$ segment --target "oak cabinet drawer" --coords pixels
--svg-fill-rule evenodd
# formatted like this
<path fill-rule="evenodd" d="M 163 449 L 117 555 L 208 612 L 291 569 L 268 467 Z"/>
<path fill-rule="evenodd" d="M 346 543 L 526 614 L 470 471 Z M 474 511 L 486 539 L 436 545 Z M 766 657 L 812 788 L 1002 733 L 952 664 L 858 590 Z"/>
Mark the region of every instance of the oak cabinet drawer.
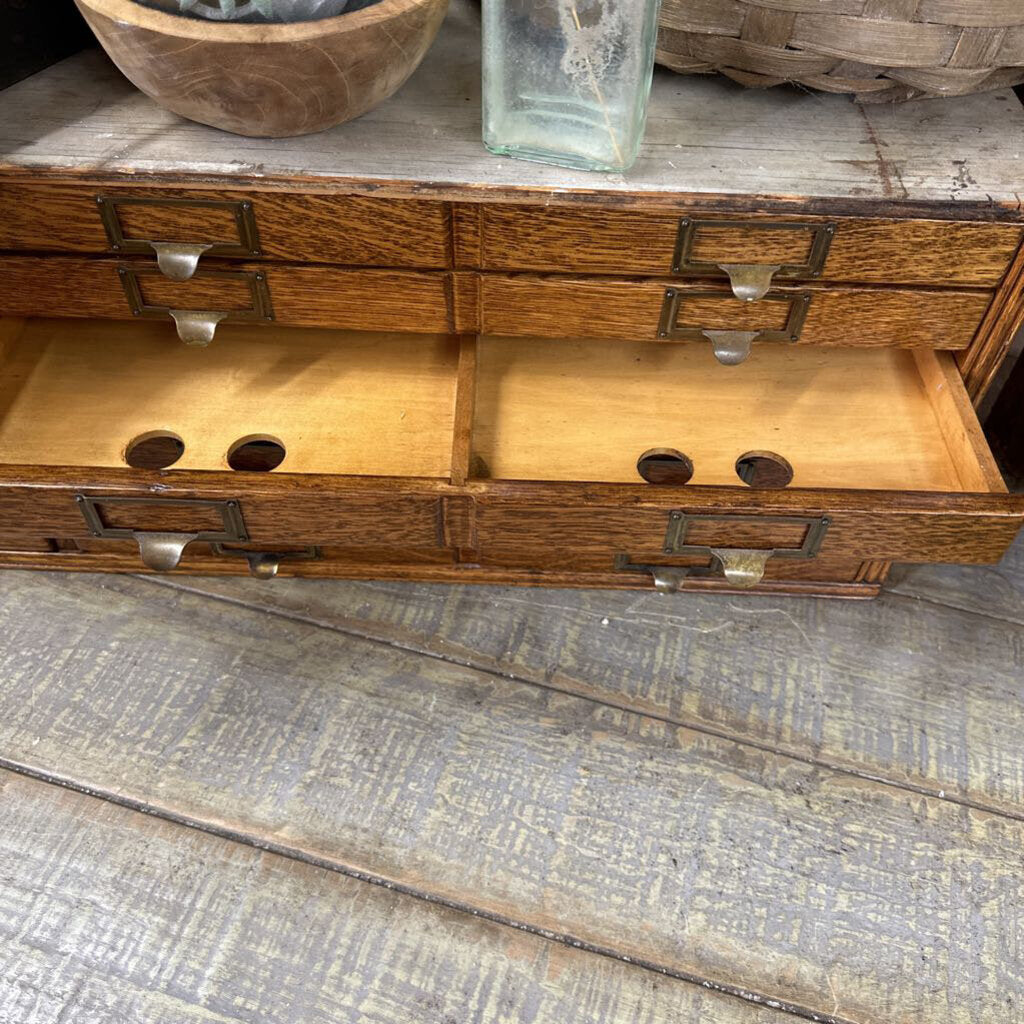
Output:
<path fill-rule="evenodd" d="M 482 329 L 487 334 L 556 337 L 588 337 L 630 340 L 685 340 L 713 344 L 708 332 L 737 332 L 750 335 L 748 342 L 787 340 L 806 345 L 927 347 L 956 350 L 969 346 L 993 297 L 988 292 L 807 286 L 776 287 L 758 302 L 739 301 L 726 287 L 656 280 L 629 281 L 606 278 L 573 278 L 557 276 L 484 274 L 481 285 Z"/>
<path fill-rule="evenodd" d="M 124 255 L 138 253 L 156 257 L 158 245 L 210 246 L 198 253 L 199 262 L 214 256 L 243 259 L 262 258 L 291 262 L 443 269 L 448 264 L 448 230 L 444 203 L 329 194 L 103 187 L 93 188 L 71 185 L 0 184 L 0 249 Z"/>
<path fill-rule="evenodd" d="M 0 515 L 6 527 L 0 550 L 6 553 L 51 552 L 67 560 L 73 556 L 94 555 L 93 566 L 133 572 L 137 569 L 199 571 L 204 566 L 256 572 L 260 563 L 316 562 L 320 565 L 288 566 L 292 570 L 323 575 L 324 563 L 345 562 L 368 564 L 452 564 L 455 552 L 445 540 L 442 501 L 434 494 L 378 486 L 367 489 L 338 480 L 333 488 L 321 480 L 295 481 L 283 476 L 267 481 L 228 479 L 226 474 L 174 474 L 155 497 L 140 474 L 94 470 L 76 475 L 69 467 L 27 470 L 0 466 Z"/>
<path fill-rule="evenodd" d="M 226 327 L 213 346 L 201 351 L 178 344 L 160 322 L 0 321 L 0 534 L 26 541 L 36 537 L 110 542 L 154 568 L 170 568 L 192 544 L 318 546 L 393 552 L 397 561 L 450 547 L 438 482 L 449 478 L 458 344 L 448 336 L 370 335 L 279 328 Z"/>
<path fill-rule="evenodd" d="M 481 211 L 481 268 L 499 271 L 537 271 L 597 274 L 729 278 L 724 266 L 778 267 L 773 276 L 776 283 L 794 279 L 889 284 L 996 286 L 1023 238 L 1021 225 L 965 222 L 828 217 L 708 216 L 667 211 L 658 213 L 512 205 L 487 205 Z"/>
<path fill-rule="evenodd" d="M 842 561 L 871 560 L 984 562 L 998 560 L 1022 524 L 1024 499 L 1007 495 L 950 355 L 923 350 L 839 350 L 830 353 L 766 344 L 760 358 L 723 373 L 692 347 L 486 338 L 478 346 L 476 399 L 470 463 L 478 488 L 475 526 L 481 565 L 633 572 L 750 564 L 767 578 L 811 578 Z"/>
<path fill-rule="evenodd" d="M 444 273 L 392 270 L 349 270 L 311 265 L 210 263 L 185 281 L 174 281 L 161 274 L 151 262 L 61 257 L 6 257 L 0 258 L 0 315 L 31 317 L 57 316 L 129 320 L 138 316 L 162 321 L 173 329 L 172 313 L 213 313 L 221 318 L 215 323 L 251 322 L 370 331 L 385 326 L 390 330 L 433 333 L 451 330 L 447 287 Z"/>
<path fill-rule="evenodd" d="M 375 334 L 229 324 L 205 351 L 179 345 L 157 321 L 54 320 L 0 321 L 0 536 L 6 545 L 3 564 L 64 564 L 69 567 L 179 569 L 313 575 L 415 575 L 419 578 L 559 579 L 574 573 L 604 585 L 768 585 L 857 587 L 867 563 L 890 561 L 997 561 L 1024 519 L 1024 499 L 1007 495 L 950 355 L 929 350 L 807 348 L 765 343 L 755 360 L 723 371 L 696 346 L 444 335 Z"/>

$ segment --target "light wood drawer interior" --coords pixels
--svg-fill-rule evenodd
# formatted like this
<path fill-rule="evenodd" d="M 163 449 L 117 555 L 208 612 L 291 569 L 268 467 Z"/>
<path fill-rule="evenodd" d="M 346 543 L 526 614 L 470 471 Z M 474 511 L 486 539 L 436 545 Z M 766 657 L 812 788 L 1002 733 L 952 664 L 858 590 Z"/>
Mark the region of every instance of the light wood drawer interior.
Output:
<path fill-rule="evenodd" d="M 744 487 L 736 461 L 751 451 L 773 453 L 792 466 L 792 488 L 995 493 L 1005 490 L 950 355 L 926 350 L 804 348 L 764 343 L 747 363 L 724 368 L 698 346 L 486 337 L 477 340 L 444 335 L 377 334 L 270 327 L 225 326 L 205 350 L 184 346 L 163 323 L 7 319 L 0 397 L 0 462 L 27 465 L 166 468 L 148 464 L 131 447 L 141 439 L 166 437 L 180 448 L 166 467 L 181 470 L 275 469 L 279 473 L 412 478 L 447 478 L 643 484 L 637 460 L 653 448 L 677 451 L 693 462 L 689 485 Z M 284 450 L 269 468 L 235 454 L 246 439 Z M 758 477 L 758 486 L 775 486 L 779 481 Z"/>
<path fill-rule="evenodd" d="M 692 485 L 744 487 L 735 465 L 745 453 L 766 451 L 780 455 L 792 466 L 792 487 L 977 493 L 1005 491 L 950 355 L 927 350 L 849 349 L 822 350 L 766 344 L 741 366 L 720 367 L 707 350 L 693 346 L 621 343 L 599 340 L 553 342 L 512 338 L 483 338 L 479 345 L 471 467 L 490 479 L 643 483 L 636 463 L 650 449 L 674 449 L 693 461 Z"/>
<path fill-rule="evenodd" d="M 391 553 L 394 564 L 445 548 L 468 564 L 609 572 L 617 555 L 657 557 L 674 514 L 692 519 L 694 544 L 796 549 L 814 522 L 828 530 L 822 557 L 841 560 L 844 574 L 860 559 L 984 561 L 999 558 L 1020 522 L 1020 509 L 1007 494 L 950 355 L 929 350 L 816 349 L 766 343 L 748 363 L 726 368 L 697 346 L 442 335 L 378 334 L 238 325 L 225 327 L 207 349 L 188 348 L 158 321 L 0 320 L 0 527 L 21 545 L 43 537 L 130 540 L 166 533 L 249 544 L 297 544 Z M 693 463 L 690 478 L 661 483 L 637 463 L 651 449 L 677 451 Z M 793 472 L 786 481 L 738 472 L 738 460 L 753 453 Z M 156 441 L 158 461 L 136 448 Z"/>
<path fill-rule="evenodd" d="M 186 347 L 165 323 L 45 320 L 3 321 L 7 345 L 0 388 L 0 462 L 28 465 L 125 467 L 130 443 L 147 435 L 175 435 L 183 448 L 172 468 L 182 470 L 230 470 L 229 453 L 246 437 L 279 444 L 286 450 L 278 472 L 401 477 L 447 477 L 450 470 L 458 342 L 449 336 L 345 333 L 336 331 L 224 326 L 208 349 Z"/>

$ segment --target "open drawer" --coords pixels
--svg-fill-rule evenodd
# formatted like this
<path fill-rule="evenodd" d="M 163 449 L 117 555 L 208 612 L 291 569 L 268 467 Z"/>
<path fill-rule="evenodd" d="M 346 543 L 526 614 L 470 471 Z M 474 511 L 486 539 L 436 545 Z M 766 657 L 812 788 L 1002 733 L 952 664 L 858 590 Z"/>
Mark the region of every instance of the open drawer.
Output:
<path fill-rule="evenodd" d="M 839 561 L 996 562 L 1021 526 L 1024 499 L 1008 495 L 950 355 L 927 350 L 851 349 L 816 350 L 765 344 L 757 360 L 724 370 L 693 346 L 484 338 L 478 341 L 475 402 L 467 466 L 477 494 L 476 527 L 481 564 L 647 574 L 669 589 L 691 576 L 714 573 L 740 585 L 834 573 Z"/>
<path fill-rule="evenodd" d="M 160 323 L 56 320 L 0 321 L 0 545 L 4 564 L 75 565 L 123 571 L 139 566 L 221 572 L 246 562 L 260 575 L 280 561 L 302 575 L 384 574 L 507 581 L 676 586 L 693 579 L 699 585 L 858 584 L 871 564 L 890 560 L 996 562 L 1021 525 L 1024 501 L 1006 494 L 950 355 L 928 351 L 806 348 L 764 344 L 757 360 L 727 370 L 693 346 L 390 334 L 227 326 L 210 349 L 185 348 Z"/>
<path fill-rule="evenodd" d="M 342 556 L 436 561 L 438 550 L 452 547 L 444 534 L 459 346 L 450 336 L 367 334 L 276 328 L 226 327 L 210 349 L 187 348 L 161 323 L 48 320 L 0 321 L 0 535 L 8 551 L 49 549 L 90 555 L 121 552 L 156 569 L 174 568 L 189 547 L 191 557 L 214 544 L 224 559 L 247 549 L 293 555 L 314 547 Z"/>

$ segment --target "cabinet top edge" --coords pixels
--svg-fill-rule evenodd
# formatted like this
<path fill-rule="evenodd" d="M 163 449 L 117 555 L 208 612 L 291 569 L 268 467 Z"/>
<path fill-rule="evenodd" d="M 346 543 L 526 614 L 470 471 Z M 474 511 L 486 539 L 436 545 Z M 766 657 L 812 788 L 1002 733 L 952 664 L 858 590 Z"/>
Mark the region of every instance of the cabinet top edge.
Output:
<path fill-rule="evenodd" d="M 864 105 L 844 96 L 799 92 L 795 89 L 745 90 L 725 79 L 656 71 L 645 140 L 637 165 L 627 174 L 590 173 L 491 156 L 480 142 L 479 11 L 467 0 L 455 0 L 439 38 L 414 76 L 396 96 L 361 118 L 318 135 L 276 140 L 243 138 L 192 123 L 164 110 L 126 81 L 100 51 L 85 51 L 6 89 L 0 99 L 0 174 L 53 178 L 68 176 L 228 186 L 326 188 L 473 201 L 670 203 L 685 197 L 730 207 L 762 201 L 768 208 L 837 199 L 866 207 L 936 206 L 940 216 L 1015 218 L 1024 208 L 1021 190 L 1024 142 L 1024 108 L 1012 90 L 895 105 Z"/>

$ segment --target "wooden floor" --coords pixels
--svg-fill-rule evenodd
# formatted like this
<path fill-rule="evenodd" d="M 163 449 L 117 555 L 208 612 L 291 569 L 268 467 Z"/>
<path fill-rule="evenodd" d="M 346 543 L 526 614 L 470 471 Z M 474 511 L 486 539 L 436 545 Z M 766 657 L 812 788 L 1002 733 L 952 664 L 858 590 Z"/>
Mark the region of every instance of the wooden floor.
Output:
<path fill-rule="evenodd" d="M 873 603 L 385 584 L 0 574 L 0 1023 L 5 1024 L 499 1024 L 793 1024 L 801 1020 L 887 1024 L 1012 1024 L 1024 1018 L 1024 541 L 996 569 L 903 569 L 881 599 Z"/>

